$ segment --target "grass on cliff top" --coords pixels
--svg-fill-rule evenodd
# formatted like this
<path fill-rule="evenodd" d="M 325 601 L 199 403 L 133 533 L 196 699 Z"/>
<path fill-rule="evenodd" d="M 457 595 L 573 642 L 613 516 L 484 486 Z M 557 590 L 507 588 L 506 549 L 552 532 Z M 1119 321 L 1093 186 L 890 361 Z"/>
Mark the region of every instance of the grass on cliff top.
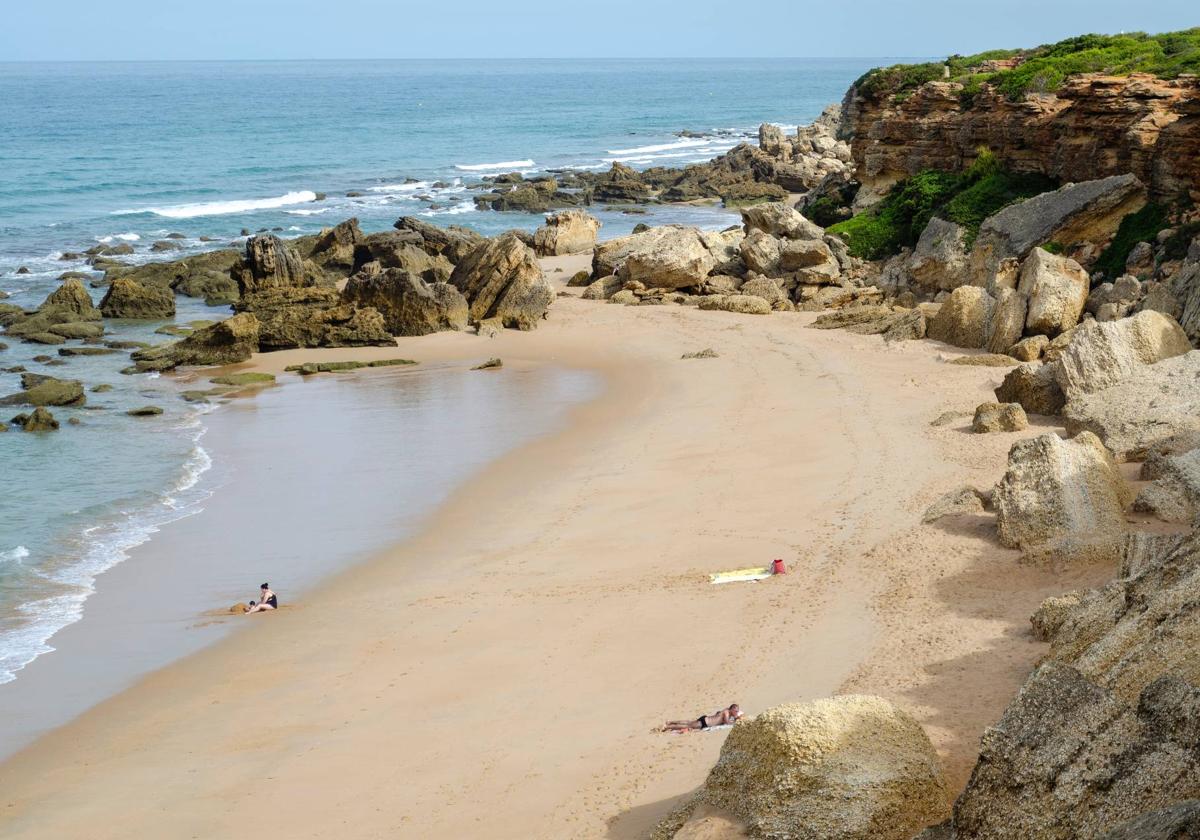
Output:
<path fill-rule="evenodd" d="M 903 247 L 913 247 L 928 223 L 935 215 L 965 227 L 968 248 L 973 241 L 983 221 L 1005 206 L 1055 188 L 1057 183 L 1043 175 L 1013 173 L 1002 169 L 992 153 L 984 150 L 964 173 L 951 173 L 927 170 L 896 184 L 884 200 L 870 210 L 827 228 L 845 241 L 852 255 L 869 260 L 883 259 L 896 253 Z"/>
<path fill-rule="evenodd" d="M 896 94 L 902 99 L 922 84 L 945 77 L 945 68 L 949 66 L 949 79 L 964 84 L 964 104 L 969 105 L 974 93 L 986 82 L 1016 101 L 1028 93 L 1043 93 L 1058 90 L 1070 75 L 1085 73 L 1105 73 L 1119 76 L 1142 71 L 1168 80 L 1186 73 L 1200 73 L 1200 27 L 1190 29 L 1162 34 L 1130 33 L 1118 35 L 1083 35 L 1027 50 L 996 50 L 969 56 L 953 55 L 945 62 L 894 65 L 870 70 L 855 82 L 855 86 L 865 98 L 877 100 Z M 983 61 L 1013 58 L 1024 55 L 1025 62 L 1016 68 L 990 73 L 972 73 Z"/>

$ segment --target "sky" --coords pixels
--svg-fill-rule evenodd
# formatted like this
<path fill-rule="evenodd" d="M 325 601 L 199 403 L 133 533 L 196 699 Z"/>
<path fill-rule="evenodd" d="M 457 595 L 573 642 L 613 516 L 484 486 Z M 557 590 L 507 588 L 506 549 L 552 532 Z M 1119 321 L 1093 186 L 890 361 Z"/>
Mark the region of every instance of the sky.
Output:
<path fill-rule="evenodd" d="M 1005 47 L 1034 46 L 1084 32 L 1167 31 L 1200 26 L 1199 0 L 1007 0 L 979 3 L 968 0 L 790 0 L 603 0 L 596 2 L 557 0 L 201 0 L 198 4 L 156 0 L 44 0 L 7 3 L 0 31 L 0 61 L 63 60 L 448 58 L 751 57 L 907 56 L 934 57 Z"/>

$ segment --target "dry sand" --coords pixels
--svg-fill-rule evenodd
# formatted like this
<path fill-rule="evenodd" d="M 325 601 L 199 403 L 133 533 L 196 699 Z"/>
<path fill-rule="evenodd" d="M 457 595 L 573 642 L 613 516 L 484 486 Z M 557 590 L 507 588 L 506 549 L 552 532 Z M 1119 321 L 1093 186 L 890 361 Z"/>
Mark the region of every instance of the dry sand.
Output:
<path fill-rule="evenodd" d="M 987 516 L 919 526 L 921 512 L 937 495 L 969 481 L 986 487 L 1002 474 L 1005 454 L 1017 434 L 971 435 L 962 424 L 933 429 L 928 423 L 945 410 L 969 410 L 989 397 L 1003 370 L 945 365 L 946 347 L 923 341 L 887 347 L 879 338 L 806 329 L 810 315 L 744 316 L 669 306 L 627 308 L 563 298 L 537 332 L 485 338 L 441 333 L 382 349 L 279 353 L 255 359 L 257 368 L 277 370 L 300 360 L 395 357 L 460 364 L 500 355 L 507 367 L 476 376 L 515 376 L 527 365 L 553 364 L 598 370 L 608 382 L 603 396 L 576 412 L 568 429 L 509 454 L 455 495 L 416 538 L 331 581 L 297 610 L 264 617 L 226 641 L 164 669 L 0 765 L 0 832 L 7 838 L 117 837 L 456 838 L 638 837 L 705 778 L 725 735 L 654 733 L 666 718 L 695 716 L 738 700 L 748 712 L 849 689 L 882 694 L 912 711 L 926 726 L 958 786 L 965 782 L 982 730 L 998 716 L 1043 648 L 1029 637 L 1027 617 L 1043 596 L 1103 579 L 1109 569 L 1060 574 L 1025 568 L 996 544 Z M 769 562 L 784 557 L 791 573 L 764 582 L 710 586 L 708 572 Z M 557 281 L 570 276 L 578 259 L 547 261 Z M 708 347 L 720 358 L 681 361 L 680 354 Z"/>

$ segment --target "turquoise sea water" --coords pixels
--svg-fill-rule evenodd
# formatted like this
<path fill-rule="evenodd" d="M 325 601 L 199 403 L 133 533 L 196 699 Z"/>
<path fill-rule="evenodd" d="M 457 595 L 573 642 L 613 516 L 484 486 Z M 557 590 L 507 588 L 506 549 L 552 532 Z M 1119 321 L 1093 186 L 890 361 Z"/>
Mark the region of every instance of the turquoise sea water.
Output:
<path fill-rule="evenodd" d="M 490 173 L 568 168 L 607 168 L 616 159 L 638 168 L 704 161 L 754 135 L 764 120 L 791 126 L 812 120 L 864 70 L 892 59 L 831 60 L 657 60 L 0 64 L 0 287 L 13 303 L 33 308 L 57 285 L 60 273 L 89 267 L 60 255 L 104 242 L 133 244 L 132 261 L 149 261 L 151 242 L 178 233 L 185 253 L 238 241 L 241 229 L 279 228 L 283 236 L 307 234 L 354 215 L 367 231 L 385 229 L 400 215 L 420 215 L 436 223 L 468 225 L 484 233 L 541 225 L 541 216 L 476 211 L 465 186 Z M 54 410 L 61 422 L 76 416 L 83 423 L 50 435 L 0 434 L 0 684 L 52 647 L 54 633 L 81 616 L 96 579 L 167 522 L 196 513 L 218 489 L 205 479 L 213 462 L 204 445 L 207 411 L 180 401 L 173 381 L 120 375 L 124 354 L 74 359 L 50 368 L 32 358 L 55 350 L 8 340 L 0 364 L 113 386 L 111 393 L 89 396 L 89 408 Z M 596 209 L 606 237 L 626 233 L 638 220 L 725 227 L 734 217 L 710 208 L 663 207 L 643 217 Z M 157 340 L 154 324 L 108 324 L 114 338 Z M 176 321 L 226 316 L 181 297 Z M 122 411 L 149 402 L 166 408 L 164 417 L 138 422 Z M 18 374 L 0 372 L 0 396 L 18 390 Z"/>

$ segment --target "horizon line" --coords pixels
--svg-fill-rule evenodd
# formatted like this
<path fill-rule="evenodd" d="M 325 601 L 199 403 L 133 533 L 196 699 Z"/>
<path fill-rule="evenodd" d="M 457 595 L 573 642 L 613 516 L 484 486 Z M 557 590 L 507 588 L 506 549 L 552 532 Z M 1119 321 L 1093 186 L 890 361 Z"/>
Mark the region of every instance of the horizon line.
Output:
<path fill-rule="evenodd" d="M 756 55 L 702 56 L 555 56 L 521 57 L 517 56 L 361 57 L 346 58 L 336 57 L 306 58 L 56 58 L 0 59 L 0 65 L 13 64 L 132 64 L 153 63 L 172 64 L 195 63 L 276 63 L 299 62 L 367 62 L 394 61 L 400 62 L 527 61 L 704 61 L 747 60 L 767 61 L 792 60 L 897 59 L 932 60 L 939 56 L 912 56 L 880 54 L 874 55 L 765 56 Z"/>

